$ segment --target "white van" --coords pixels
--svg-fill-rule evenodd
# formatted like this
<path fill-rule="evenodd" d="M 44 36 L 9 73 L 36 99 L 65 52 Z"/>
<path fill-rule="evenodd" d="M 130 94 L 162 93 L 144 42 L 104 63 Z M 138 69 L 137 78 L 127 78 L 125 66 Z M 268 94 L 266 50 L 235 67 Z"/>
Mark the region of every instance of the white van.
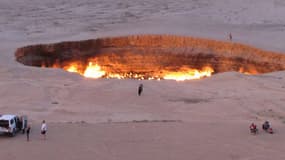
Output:
<path fill-rule="evenodd" d="M 19 117 L 15 115 L 5 114 L 7 115 L 0 115 L 0 133 L 6 133 L 10 135 L 11 136 L 15 136 L 16 132 L 21 131 L 23 131 L 24 134 L 24 132 L 27 127 L 27 117 L 25 116 Z"/>

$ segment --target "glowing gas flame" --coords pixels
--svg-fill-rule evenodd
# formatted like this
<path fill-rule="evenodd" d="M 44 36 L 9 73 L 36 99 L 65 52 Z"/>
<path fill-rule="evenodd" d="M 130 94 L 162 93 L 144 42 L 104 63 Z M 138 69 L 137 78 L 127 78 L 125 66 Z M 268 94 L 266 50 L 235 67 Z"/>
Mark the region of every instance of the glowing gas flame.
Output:
<path fill-rule="evenodd" d="M 260 73 L 254 68 L 247 69 L 247 70 L 242 67 L 239 69 L 239 72 L 247 75 L 252 75 Z"/>
<path fill-rule="evenodd" d="M 101 70 L 101 68 L 98 64 L 94 64 L 91 62 L 89 62 L 87 67 L 86 70 L 85 70 L 83 75 L 86 77 L 91 78 L 99 78 L 103 77 L 106 73 L 105 71 Z"/>
<path fill-rule="evenodd" d="M 80 74 L 85 77 L 90 78 L 102 78 L 100 77 L 109 78 L 115 78 L 119 79 L 132 78 L 143 80 L 143 79 L 154 80 L 158 80 L 163 79 L 180 81 L 196 79 L 200 79 L 206 77 L 210 77 L 214 71 L 211 67 L 205 67 L 201 69 L 203 70 L 192 69 L 187 67 L 183 67 L 181 68 L 177 71 L 176 72 L 172 71 L 162 71 L 162 73 L 158 73 L 157 75 L 147 75 L 129 72 L 130 73 L 109 73 L 101 68 L 101 66 L 95 62 L 89 62 L 85 69 L 81 69 L 85 67 L 82 67 L 83 64 L 74 62 L 63 67 L 63 69 L 69 72 L 75 72 Z"/>
<path fill-rule="evenodd" d="M 77 70 L 76 66 L 71 66 L 66 70 L 69 72 L 77 72 Z"/>
<path fill-rule="evenodd" d="M 211 67 L 205 67 L 201 70 L 193 69 L 184 68 L 180 70 L 182 71 L 174 72 L 169 72 L 164 75 L 163 78 L 166 79 L 180 81 L 188 80 L 199 79 L 206 77 L 210 77 L 214 71 Z"/>
<path fill-rule="evenodd" d="M 66 66 L 63 67 L 63 69 L 69 72 L 81 73 L 80 72 L 81 65 L 78 63 L 74 63 L 76 62 L 72 63 L 71 63 Z"/>
<path fill-rule="evenodd" d="M 180 68 L 175 71 L 166 69 L 157 71 L 157 73 L 141 73 L 131 72 L 115 73 L 107 67 L 106 66 L 102 68 L 99 64 L 98 64 L 96 59 L 90 59 L 87 65 L 84 62 L 76 61 L 71 62 L 63 64 L 58 63 L 54 63 L 51 67 L 52 68 L 62 68 L 67 71 L 77 73 L 85 77 L 90 78 L 112 78 L 123 79 L 130 78 L 142 80 L 161 80 L 161 79 L 181 81 L 197 79 L 206 78 L 204 77 L 209 77 L 214 73 L 214 69 L 212 67 L 206 66 L 199 70 L 200 69 L 193 69 L 186 66 Z M 238 72 L 249 75 L 257 74 L 259 73 L 254 67 L 248 68 L 246 68 L 240 67 Z M 42 67 L 46 67 L 46 65 L 42 63 Z"/>

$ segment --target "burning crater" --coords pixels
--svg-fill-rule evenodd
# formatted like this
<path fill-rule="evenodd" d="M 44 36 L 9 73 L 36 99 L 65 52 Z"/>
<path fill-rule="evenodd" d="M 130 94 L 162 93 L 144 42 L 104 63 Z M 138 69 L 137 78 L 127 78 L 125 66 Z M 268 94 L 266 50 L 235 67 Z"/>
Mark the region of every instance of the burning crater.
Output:
<path fill-rule="evenodd" d="M 285 70 L 285 55 L 272 52 L 265 51 L 241 44 L 196 38 L 166 35 L 139 35 L 131 36 L 110 38 L 94 39 L 81 41 L 54 43 L 56 44 L 43 44 L 28 46 L 17 49 L 15 55 L 17 61 L 25 65 L 41 67 L 60 68 L 70 72 L 76 72 L 86 77 L 95 78 L 117 78 L 154 79 L 171 79 L 178 80 L 197 79 L 209 76 L 215 73 L 231 71 L 235 71 L 247 74 L 257 74 Z"/>

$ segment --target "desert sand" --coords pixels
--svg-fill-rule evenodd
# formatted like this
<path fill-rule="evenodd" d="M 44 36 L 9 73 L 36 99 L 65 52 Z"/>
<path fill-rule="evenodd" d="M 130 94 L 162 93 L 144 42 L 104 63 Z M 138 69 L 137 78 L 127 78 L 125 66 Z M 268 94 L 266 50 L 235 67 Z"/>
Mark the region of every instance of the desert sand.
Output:
<path fill-rule="evenodd" d="M 218 0 L 214 1 L 180 0 L 173 1 L 167 0 L 108 0 L 104 1 L 96 0 L 47 0 L 0 0 L 0 114 L 10 113 L 28 116 L 32 127 L 31 141 L 27 143 L 24 135 L 19 134 L 15 137 L 0 136 L 0 159 L 7 160 L 53 159 L 57 160 L 102 159 L 110 160 L 115 159 L 153 159 L 158 160 L 171 159 L 212 159 L 283 160 L 285 149 L 284 141 L 285 137 L 285 71 L 252 76 L 231 72 L 221 73 L 205 79 L 179 82 L 169 80 L 155 81 L 122 80 L 112 79 L 88 79 L 74 73 L 69 73 L 59 69 L 49 69 L 24 66 L 15 61 L 14 53 L 17 48 L 27 45 L 104 37 L 140 34 L 169 34 L 199 37 L 227 41 L 229 32 L 233 34 L 233 41 L 250 45 L 267 50 L 285 53 L 285 2 L 281 0 Z M 261 124 L 269 119 L 276 134 L 271 135 L 261 131 Z M 39 132 L 40 124 L 43 119 L 47 120 L 48 128 L 47 140 L 43 140 Z M 251 122 L 256 122 L 261 132 L 257 135 L 251 135 L 248 128 Z M 144 91 L 142 96 L 137 96 L 137 88 L 140 83 L 144 83 Z"/>

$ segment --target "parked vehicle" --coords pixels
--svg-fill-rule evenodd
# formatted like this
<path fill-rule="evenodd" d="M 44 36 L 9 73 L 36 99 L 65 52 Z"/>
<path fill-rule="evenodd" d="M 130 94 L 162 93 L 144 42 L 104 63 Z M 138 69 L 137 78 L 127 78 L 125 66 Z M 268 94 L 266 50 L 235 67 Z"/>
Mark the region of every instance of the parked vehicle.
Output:
<path fill-rule="evenodd" d="M 0 133 L 4 133 L 8 134 L 13 137 L 14 136 L 15 136 L 17 132 L 22 131 L 22 133 L 25 133 L 25 129 L 27 128 L 27 116 L 22 116 L 20 117 L 16 115 L 8 114 L 4 114 L 6 115 L 0 115 Z"/>

